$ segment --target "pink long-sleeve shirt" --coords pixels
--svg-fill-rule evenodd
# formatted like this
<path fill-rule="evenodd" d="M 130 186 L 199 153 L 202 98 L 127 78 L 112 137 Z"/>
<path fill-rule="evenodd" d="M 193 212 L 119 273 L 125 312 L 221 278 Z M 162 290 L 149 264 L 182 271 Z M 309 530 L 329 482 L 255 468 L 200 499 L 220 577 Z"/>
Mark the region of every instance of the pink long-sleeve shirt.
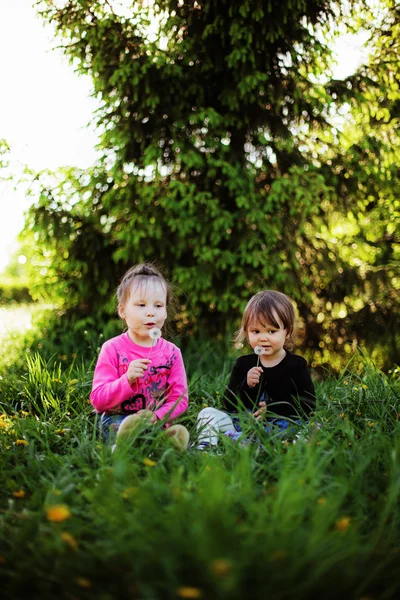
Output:
<path fill-rule="evenodd" d="M 145 408 L 153 411 L 160 420 L 169 414 L 168 421 L 180 416 L 187 408 L 188 404 L 187 379 L 181 353 L 178 347 L 162 338 L 158 340 L 152 349 L 138 345 L 131 341 L 126 332 L 105 342 L 101 348 L 95 369 L 90 400 L 96 412 L 101 413 L 131 414 Z M 149 358 L 151 362 L 142 377 L 137 379 L 131 386 L 128 380 L 126 373 L 131 360 Z"/>

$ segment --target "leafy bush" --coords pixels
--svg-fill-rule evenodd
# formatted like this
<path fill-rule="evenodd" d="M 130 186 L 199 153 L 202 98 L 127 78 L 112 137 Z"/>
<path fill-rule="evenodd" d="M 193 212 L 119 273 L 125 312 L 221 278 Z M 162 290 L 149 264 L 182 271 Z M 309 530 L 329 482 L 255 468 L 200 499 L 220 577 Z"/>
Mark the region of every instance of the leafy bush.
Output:
<path fill-rule="evenodd" d="M 33 301 L 29 288 L 29 284 L 25 281 L 21 281 L 17 279 L 9 279 L 2 277 L 4 278 L 0 278 L 0 305 L 4 304 L 7 305 L 11 303 L 29 303 Z"/>

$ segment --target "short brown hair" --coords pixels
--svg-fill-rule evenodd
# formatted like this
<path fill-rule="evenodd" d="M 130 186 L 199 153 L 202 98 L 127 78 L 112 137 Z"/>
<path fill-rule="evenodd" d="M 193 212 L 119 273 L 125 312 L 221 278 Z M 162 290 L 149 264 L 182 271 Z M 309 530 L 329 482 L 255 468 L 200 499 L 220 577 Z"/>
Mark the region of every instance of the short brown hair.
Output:
<path fill-rule="evenodd" d="M 289 297 L 280 292 L 269 290 L 263 290 L 254 295 L 247 304 L 244 310 L 240 328 L 236 334 L 234 340 L 237 346 L 240 346 L 247 337 L 247 333 L 251 323 L 257 320 L 262 324 L 269 324 L 279 329 L 280 327 L 279 319 L 284 328 L 287 329 L 288 342 L 290 343 L 294 328 L 295 318 L 295 314 L 293 304 Z"/>
<path fill-rule="evenodd" d="M 166 303 L 168 307 L 171 297 L 171 291 L 169 283 L 159 269 L 150 263 L 141 263 L 129 269 L 124 275 L 117 289 L 116 295 L 117 297 L 118 307 L 126 302 L 129 297 L 132 283 L 139 285 L 146 284 L 151 280 L 157 280 L 165 287 L 166 293 Z"/>

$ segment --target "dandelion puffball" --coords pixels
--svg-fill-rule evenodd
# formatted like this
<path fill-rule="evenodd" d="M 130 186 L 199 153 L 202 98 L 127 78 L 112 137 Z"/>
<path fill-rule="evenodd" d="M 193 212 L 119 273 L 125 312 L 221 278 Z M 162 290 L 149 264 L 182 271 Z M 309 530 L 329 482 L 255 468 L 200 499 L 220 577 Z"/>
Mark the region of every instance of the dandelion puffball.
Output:
<path fill-rule="evenodd" d="M 254 349 L 255 354 L 259 356 L 263 354 L 264 354 L 264 348 L 261 346 L 256 346 Z"/>
<path fill-rule="evenodd" d="M 149 334 L 150 338 L 154 341 L 157 341 L 161 336 L 161 329 L 155 327 L 151 329 L 150 328 Z"/>

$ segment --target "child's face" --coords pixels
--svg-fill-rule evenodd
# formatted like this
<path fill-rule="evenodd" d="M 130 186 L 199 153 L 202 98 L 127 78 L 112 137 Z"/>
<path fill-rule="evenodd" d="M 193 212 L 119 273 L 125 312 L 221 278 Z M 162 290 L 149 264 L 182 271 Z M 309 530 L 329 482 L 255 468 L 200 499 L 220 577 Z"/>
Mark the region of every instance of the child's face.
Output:
<path fill-rule="evenodd" d="M 247 333 L 247 337 L 250 345 L 253 349 L 257 346 L 260 346 L 265 350 L 261 358 L 267 360 L 278 358 L 282 353 L 286 338 L 287 338 L 287 329 L 284 328 L 282 322 L 277 318 L 276 320 L 280 325 L 279 329 L 276 327 L 267 323 L 262 324 L 260 321 L 256 320 L 250 323 Z"/>
<path fill-rule="evenodd" d="M 167 301 L 166 297 L 167 293 L 165 286 L 160 282 L 156 280 L 150 280 L 144 284 L 132 284 L 129 296 L 125 302 L 119 305 L 119 316 L 125 320 L 128 327 L 128 334 L 131 340 L 136 343 L 143 346 L 152 346 L 153 342 L 149 335 L 149 331 L 155 327 L 162 329 L 167 315 L 166 303 Z"/>

